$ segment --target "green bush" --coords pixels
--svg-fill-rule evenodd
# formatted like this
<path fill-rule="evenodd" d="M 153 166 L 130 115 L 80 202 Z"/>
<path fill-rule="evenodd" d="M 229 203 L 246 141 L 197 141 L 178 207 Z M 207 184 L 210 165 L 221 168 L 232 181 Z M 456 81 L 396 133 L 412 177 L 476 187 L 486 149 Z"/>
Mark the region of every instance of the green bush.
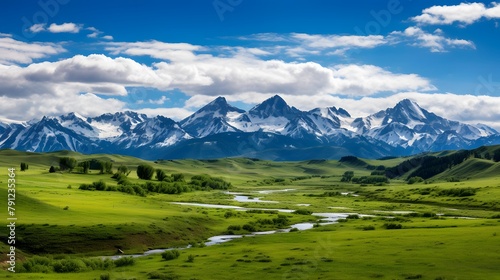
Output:
<path fill-rule="evenodd" d="M 383 226 L 384 228 L 389 229 L 402 229 L 402 225 L 401 224 L 391 223 L 385 223 Z"/>
<path fill-rule="evenodd" d="M 242 229 L 250 232 L 255 232 L 256 230 L 255 226 L 251 224 L 247 224 L 243 225 Z"/>
<path fill-rule="evenodd" d="M 58 273 L 62 273 L 81 272 L 87 270 L 87 266 L 86 265 L 82 260 L 76 259 L 64 259 L 57 261 L 53 262 L 54 271 Z"/>
<path fill-rule="evenodd" d="M 439 191 L 438 195 L 441 196 L 460 197 L 464 197 L 476 195 L 477 189 L 472 188 L 468 187 L 466 188 L 456 188 L 446 189 Z"/>
<path fill-rule="evenodd" d="M 227 229 L 229 230 L 233 230 L 237 231 L 241 230 L 241 226 L 239 225 L 229 225 Z"/>
<path fill-rule="evenodd" d="M 137 167 L 137 175 L 140 179 L 147 180 L 151 180 L 152 177 L 155 172 L 155 169 L 150 165 L 146 164 L 142 164 Z"/>
<path fill-rule="evenodd" d="M 131 257 L 125 257 L 121 258 L 114 260 L 114 264 L 116 267 L 131 266 L 135 264 L 136 262 L 135 258 Z"/>
<path fill-rule="evenodd" d="M 363 229 L 364 231 L 375 230 L 375 227 L 371 225 L 367 226 L 364 226 Z"/>
<path fill-rule="evenodd" d="M 157 169 L 156 172 L 156 179 L 159 181 L 163 181 L 168 177 L 166 173 L 161 169 Z"/>
<path fill-rule="evenodd" d="M 421 177 L 417 176 L 412 176 L 414 177 L 410 177 L 407 181 L 408 184 L 411 184 L 423 182 L 425 180 Z"/>
<path fill-rule="evenodd" d="M 162 253 L 162 258 L 167 261 L 170 260 L 176 259 L 180 256 L 180 252 L 177 250 L 169 250 Z"/>
<path fill-rule="evenodd" d="M 294 214 L 305 215 L 311 215 L 313 212 L 309 210 L 305 209 L 299 209 L 293 212 Z"/>
<path fill-rule="evenodd" d="M 48 273 L 53 271 L 52 264 L 52 260 L 46 257 L 36 256 L 34 256 L 34 257 L 27 260 L 22 264 L 23 269 L 27 272 L 36 273 Z"/>

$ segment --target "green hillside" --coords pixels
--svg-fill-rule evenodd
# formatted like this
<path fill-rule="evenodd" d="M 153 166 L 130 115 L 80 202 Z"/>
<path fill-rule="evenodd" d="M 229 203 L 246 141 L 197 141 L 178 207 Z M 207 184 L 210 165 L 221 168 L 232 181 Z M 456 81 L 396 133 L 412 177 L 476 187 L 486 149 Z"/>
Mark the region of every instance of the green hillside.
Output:
<path fill-rule="evenodd" d="M 338 160 L 315 160 L 291 162 L 281 162 L 244 158 L 230 158 L 210 160 L 165 160 L 154 162 L 118 155 L 85 155 L 73 152 L 31 153 L 8 150 L 0 150 L 0 201 L 7 201 L 8 168 L 16 167 L 16 236 L 17 272 L 15 279 L 125 279 L 213 279 L 210 275 L 217 275 L 217 279 L 439 279 L 495 279 L 498 272 L 500 218 L 500 164 L 492 159 L 499 146 L 482 148 L 472 151 L 453 151 L 413 157 L 370 160 L 348 157 Z M 72 157 L 78 162 L 93 160 L 111 162 L 113 174 L 122 165 L 131 171 L 122 183 L 97 169 L 85 174 L 81 170 L 49 172 L 50 165 L 58 167 L 61 157 Z M 150 249 L 184 247 L 190 243 L 194 248 L 180 250 L 180 259 L 166 261 L 158 254 L 140 258 L 124 266 L 120 262 L 104 261 L 99 256 L 113 255 L 120 249 L 126 254 L 141 253 Z M 307 223 L 319 226 L 303 231 L 248 237 L 209 247 L 203 245 L 207 238 L 218 235 L 235 235 L 289 228 L 292 224 Z M 444 171 L 421 182 L 410 184 L 405 179 L 429 162 L 436 162 L 439 166 L 458 159 L 462 160 L 446 167 Z M 142 164 L 147 164 L 168 174 L 165 181 L 139 179 L 135 170 Z M 9 232 L 0 230 L 0 260 L 4 269 L 0 277 L 9 277 L 7 255 L 10 249 L 6 242 Z M 310 213 L 329 213 L 346 217 L 336 223 L 319 225 L 321 218 Z M 202 203 L 231 207 L 244 207 L 254 209 L 250 211 L 211 208 L 173 203 Z M 211 177 L 232 185 L 228 190 L 209 188 Z M 170 194 L 157 191 L 155 186 L 163 185 L 169 188 L 175 186 L 185 191 Z M 379 181 L 391 167 L 402 174 L 387 181 Z M 80 189 L 81 184 L 90 185 L 101 181 L 105 188 L 88 190 Z M 247 196 L 247 200 L 235 201 L 235 194 Z M 28 170 L 20 171 L 20 163 L 28 163 Z M 129 188 L 145 193 L 119 191 Z M 285 209 L 289 212 L 268 211 L 272 209 Z M 6 221 L 7 210 L 0 214 Z M 262 202 L 252 202 L 257 197 Z"/>

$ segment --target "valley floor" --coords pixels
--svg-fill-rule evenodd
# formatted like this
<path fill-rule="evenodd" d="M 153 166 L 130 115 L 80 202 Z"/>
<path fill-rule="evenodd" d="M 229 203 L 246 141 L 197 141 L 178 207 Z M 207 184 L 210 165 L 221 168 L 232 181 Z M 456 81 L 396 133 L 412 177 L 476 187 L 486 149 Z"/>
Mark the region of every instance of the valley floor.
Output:
<path fill-rule="evenodd" d="M 7 254 L 10 249 L 6 243 L 1 243 L 2 277 L 17 279 L 405 279 L 500 279 L 500 203 L 500 176 L 495 175 L 451 181 L 440 178 L 410 185 L 396 178 L 388 184 L 362 185 L 341 181 L 346 171 L 354 171 L 355 176 L 370 176 L 371 170 L 335 161 L 279 162 L 233 159 L 202 161 L 188 160 L 147 163 L 170 174 L 183 173 L 187 182 L 196 174 L 208 174 L 232 183 L 230 190 L 199 190 L 174 194 L 149 193 L 143 196 L 114 191 L 88 191 L 79 189 L 80 184 L 89 184 L 101 180 L 110 186 L 118 184 L 110 175 L 92 171 L 88 174 L 47 172 L 56 155 L 25 155 L 21 153 L 0 154 L 0 165 L 4 171 L 0 176 L 0 201 L 8 201 L 8 168 L 29 160 L 28 171 L 16 171 L 16 274 L 8 272 Z M 104 256 L 116 255 L 118 249 L 127 254 L 141 254 L 149 249 L 178 248 L 179 257 L 167 261 L 158 253 L 123 261 L 105 261 Z M 102 159 L 112 160 L 115 166 L 125 165 L 133 170 L 127 178 L 134 183 L 145 183 L 137 178 L 134 168 L 145 161 L 127 157 L 100 155 Z M 224 243 L 212 245 L 206 239 L 221 235 L 247 235 Z M 369 161 L 372 166 L 395 166 L 402 158 L 383 161 Z M 454 195 L 470 189 L 474 190 L 472 195 L 460 196 Z M 96 157 L 72 154 L 78 160 Z M 1 239 L 7 240 L 7 230 L 1 230 Z M 272 234 L 252 234 L 252 232 L 276 232 Z M 6 222 L 7 210 L 1 214 Z M 65 270 L 74 272 L 57 273 Z"/>

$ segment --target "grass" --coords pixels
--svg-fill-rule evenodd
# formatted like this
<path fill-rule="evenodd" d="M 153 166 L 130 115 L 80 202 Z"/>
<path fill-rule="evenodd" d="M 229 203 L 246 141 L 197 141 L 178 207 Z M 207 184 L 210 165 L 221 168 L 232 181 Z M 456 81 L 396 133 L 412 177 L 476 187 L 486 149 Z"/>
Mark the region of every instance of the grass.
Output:
<path fill-rule="evenodd" d="M 355 176 L 369 176 L 371 171 L 363 166 L 358 167 L 336 161 L 277 162 L 239 158 L 200 161 L 190 160 L 146 162 L 168 173 L 183 173 L 188 181 L 193 175 L 204 174 L 223 178 L 233 184 L 231 191 L 278 203 L 236 202 L 232 195 L 219 191 L 196 191 L 174 195 L 156 194 L 143 197 L 114 192 L 78 190 L 78 185 L 103 180 L 109 185 L 117 185 L 109 174 L 48 173 L 48 167 L 55 164 L 59 156 L 72 156 L 79 160 L 96 159 L 113 161 L 115 168 L 124 164 L 132 170 L 128 180 L 141 184 L 134 171 L 143 160 L 119 155 L 84 155 L 72 152 L 62 152 L 39 154 L 2 150 L 0 154 L 0 188 L 0 201 L 7 201 L 7 167 L 19 167 L 21 162 L 29 163 L 29 170 L 16 173 L 16 229 L 18 265 L 39 255 L 51 258 L 75 258 L 79 264 L 82 258 L 115 254 L 119 248 L 127 254 L 138 253 L 154 248 L 170 248 L 202 243 L 207 237 L 227 233 L 229 227 L 237 234 L 245 234 L 244 225 L 251 225 L 262 231 L 277 228 L 271 221 L 284 213 L 240 211 L 177 205 L 170 202 L 189 202 L 230 205 L 252 208 L 274 208 L 298 210 L 303 214 L 285 214 L 290 224 L 318 220 L 309 212 L 320 213 L 338 212 L 366 214 L 370 216 L 315 228 L 310 230 L 242 238 L 218 245 L 179 250 L 179 258 L 166 262 L 159 254 L 139 258 L 129 265 L 98 270 L 63 274 L 66 279 L 179 279 L 212 279 L 211 274 L 219 279 L 499 279 L 500 225 L 499 215 L 500 177 L 496 172 L 499 163 L 472 158 L 424 183 L 409 184 L 396 179 L 383 186 L 363 185 L 339 182 L 344 171 L 354 171 Z M 14 279 L 60 279 L 60 273 L 17 273 Z M 406 159 L 364 160 L 370 166 L 393 166 Z M 452 196 L 456 190 L 475 189 L 475 194 L 466 197 Z M 9 249 L 5 243 L 0 243 L 0 261 L 4 262 Z M 448 182 L 447 177 L 467 175 L 458 182 Z M 257 193 L 262 190 L 288 190 L 279 192 Z M 6 231 L 0 231 L 0 238 L 6 240 Z M 14 276 L 3 270 L 0 277 Z M 387 224 L 402 225 L 389 230 Z M 322 195 L 329 192 L 336 195 Z"/>

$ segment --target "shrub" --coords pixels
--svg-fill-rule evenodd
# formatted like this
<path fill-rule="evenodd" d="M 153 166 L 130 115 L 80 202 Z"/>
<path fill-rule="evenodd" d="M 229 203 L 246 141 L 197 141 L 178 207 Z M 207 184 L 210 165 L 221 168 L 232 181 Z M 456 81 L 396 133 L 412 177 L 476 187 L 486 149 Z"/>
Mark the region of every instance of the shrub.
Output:
<path fill-rule="evenodd" d="M 426 212 L 422 214 L 422 218 L 423 217 L 431 218 L 436 216 L 436 214 L 431 212 Z"/>
<path fill-rule="evenodd" d="M 140 179 L 148 180 L 152 180 L 151 179 L 155 171 L 153 167 L 149 165 L 146 164 L 142 164 L 137 167 L 137 174 Z"/>
<path fill-rule="evenodd" d="M 291 228 L 289 232 L 295 232 L 299 231 L 299 229 L 295 227 L 294 227 L 292 228 Z"/>
<path fill-rule="evenodd" d="M 125 257 L 117 259 L 114 261 L 114 265 L 117 267 L 130 266 L 134 265 L 136 261 L 135 258 L 131 257 Z"/>
<path fill-rule="evenodd" d="M 63 171 L 67 170 L 71 171 L 77 166 L 77 162 L 75 158 L 69 157 L 63 157 L 59 159 L 59 166 L 61 171 Z"/>
<path fill-rule="evenodd" d="M 355 214 L 351 214 L 346 217 L 348 219 L 359 219 L 359 215 Z"/>
<path fill-rule="evenodd" d="M 224 216 L 226 219 L 231 217 L 234 216 L 234 212 L 232 211 L 229 211 L 225 212 Z"/>
<path fill-rule="evenodd" d="M 56 261 L 53 263 L 54 271 L 58 273 L 81 272 L 87 270 L 87 266 L 86 265 L 82 260 L 76 259 L 62 259 L 64 260 Z"/>
<path fill-rule="evenodd" d="M 52 264 L 52 260 L 46 257 L 36 256 L 34 257 L 29 259 L 22 264 L 23 269 L 27 272 L 38 273 L 46 273 L 53 272 Z"/>
<path fill-rule="evenodd" d="M 100 275 L 100 280 L 110 280 L 111 279 L 109 274 L 104 274 Z"/>
<path fill-rule="evenodd" d="M 313 212 L 309 210 L 305 209 L 299 209 L 293 212 L 294 214 L 305 215 L 311 215 Z"/>
<path fill-rule="evenodd" d="M 389 229 L 402 229 L 402 225 L 401 224 L 391 223 L 385 223 L 383 226 L 384 228 Z"/>
<path fill-rule="evenodd" d="M 441 196 L 460 197 L 472 196 L 476 194 L 477 190 L 477 189 L 472 188 L 468 187 L 469 188 L 458 188 L 446 189 L 439 191 L 438 195 Z"/>
<path fill-rule="evenodd" d="M 375 227 L 371 225 L 369 226 L 364 226 L 363 229 L 364 231 L 375 230 Z"/>
<path fill-rule="evenodd" d="M 287 216 L 283 215 L 278 215 L 278 217 L 273 219 L 273 221 L 274 225 L 280 227 L 284 227 L 288 225 L 289 224 L 289 220 Z"/>
<path fill-rule="evenodd" d="M 159 181 L 163 181 L 168 177 L 166 173 L 162 170 L 161 169 L 157 169 L 156 172 L 156 179 Z"/>
<path fill-rule="evenodd" d="M 162 258 L 167 261 L 170 260 L 176 259 L 180 256 L 180 252 L 177 250 L 169 250 L 162 253 Z"/>
<path fill-rule="evenodd" d="M 117 173 L 124 174 L 122 175 L 128 176 L 131 171 L 128 169 L 129 168 L 123 165 L 119 166 L 117 169 Z"/>
<path fill-rule="evenodd" d="M 419 183 L 424 181 L 425 180 L 421 177 L 417 176 L 412 176 L 414 177 L 410 177 L 407 182 L 409 184 Z"/>
<path fill-rule="evenodd" d="M 243 225 L 242 229 L 250 232 L 255 232 L 256 230 L 255 226 L 250 224 L 247 224 Z"/>
<path fill-rule="evenodd" d="M 190 263 L 194 262 L 195 256 L 191 254 L 188 256 L 187 262 L 191 262 Z"/>
<path fill-rule="evenodd" d="M 54 166 L 50 166 L 49 171 L 49 173 L 55 173 L 56 172 L 56 168 Z"/>
<path fill-rule="evenodd" d="M 227 229 L 229 230 L 233 230 L 237 231 L 241 230 L 241 226 L 239 225 L 229 225 Z"/>
<path fill-rule="evenodd" d="M 23 171 L 27 170 L 29 168 L 28 164 L 27 164 L 23 162 L 20 164 L 20 170 Z"/>

